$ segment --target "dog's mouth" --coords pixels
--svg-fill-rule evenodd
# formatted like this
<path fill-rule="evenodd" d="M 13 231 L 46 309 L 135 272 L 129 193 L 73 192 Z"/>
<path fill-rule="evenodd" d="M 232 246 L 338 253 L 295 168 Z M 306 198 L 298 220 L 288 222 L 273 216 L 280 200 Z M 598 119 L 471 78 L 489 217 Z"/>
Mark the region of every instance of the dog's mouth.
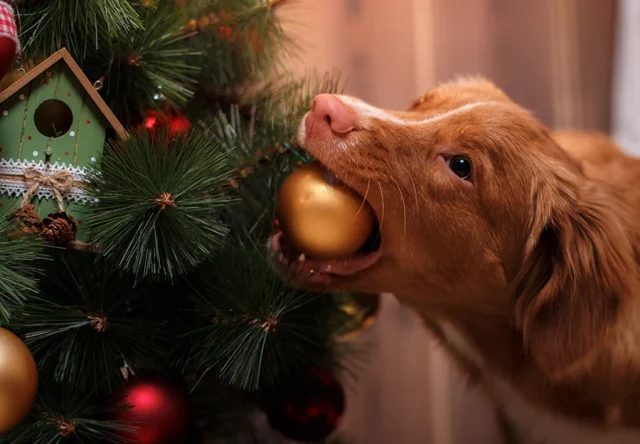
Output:
<path fill-rule="evenodd" d="M 381 256 L 382 239 L 379 224 L 376 219 L 375 228 L 363 246 L 356 252 L 348 256 L 337 259 L 322 259 L 310 257 L 297 250 L 286 238 L 283 232 L 276 226 L 276 231 L 270 242 L 270 248 L 278 263 L 286 269 L 296 281 L 305 281 L 312 284 L 329 284 L 337 278 L 343 278 L 352 276 L 362 272 L 377 263 Z M 329 172 L 330 180 L 342 183 L 333 173 Z M 366 200 L 363 195 L 362 200 Z"/>

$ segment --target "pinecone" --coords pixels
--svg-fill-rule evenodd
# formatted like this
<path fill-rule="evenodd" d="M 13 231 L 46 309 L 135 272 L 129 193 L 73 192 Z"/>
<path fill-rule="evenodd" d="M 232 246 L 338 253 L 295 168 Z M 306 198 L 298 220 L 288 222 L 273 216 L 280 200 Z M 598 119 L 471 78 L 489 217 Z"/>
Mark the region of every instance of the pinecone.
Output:
<path fill-rule="evenodd" d="M 74 241 L 77 233 L 77 224 L 72 216 L 65 212 L 50 213 L 42 222 L 42 233 L 45 241 L 60 246 L 65 246 Z"/>
<path fill-rule="evenodd" d="M 15 220 L 22 228 L 19 232 L 27 234 L 36 234 L 41 232 L 41 221 L 32 204 L 28 204 L 12 212 L 9 216 L 9 220 Z"/>

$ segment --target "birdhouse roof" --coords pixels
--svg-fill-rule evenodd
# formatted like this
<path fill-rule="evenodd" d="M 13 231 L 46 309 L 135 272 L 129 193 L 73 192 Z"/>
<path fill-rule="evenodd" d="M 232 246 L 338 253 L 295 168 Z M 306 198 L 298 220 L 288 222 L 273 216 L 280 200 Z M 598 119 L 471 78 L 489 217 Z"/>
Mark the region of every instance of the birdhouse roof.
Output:
<path fill-rule="evenodd" d="M 77 79 L 97 107 L 118 135 L 123 140 L 127 138 L 127 133 L 122 124 L 102 98 L 94 86 L 67 50 L 63 48 L 53 54 L 29 71 L 17 81 L 0 93 L 0 104 L 1 104 L 35 79 L 51 67 L 60 61 L 64 61 L 70 70 Z"/>

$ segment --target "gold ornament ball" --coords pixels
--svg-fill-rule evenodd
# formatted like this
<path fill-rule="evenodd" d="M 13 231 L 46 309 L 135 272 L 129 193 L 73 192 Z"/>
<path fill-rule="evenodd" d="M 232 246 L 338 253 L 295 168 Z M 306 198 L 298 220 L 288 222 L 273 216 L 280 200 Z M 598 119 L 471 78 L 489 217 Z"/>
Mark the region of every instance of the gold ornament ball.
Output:
<path fill-rule="evenodd" d="M 198 20 L 198 27 L 200 31 L 204 31 L 209 25 L 210 24 L 210 20 L 208 16 L 204 16 L 199 19 Z"/>
<path fill-rule="evenodd" d="M 375 229 L 376 220 L 373 211 L 363 198 L 341 183 L 328 183 L 327 178 L 327 169 L 316 163 L 300 166 L 286 179 L 280 191 L 277 206 L 277 215 L 279 226 L 288 242 L 305 255 L 317 259 L 338 259 L 351 255 L 361 248 Z"/>
<path fill-rule="evenodd" d="M 21 422 L 30 410 L 34 402 L 38 386 L 38 374 L 35 361 L 26 345 L 14 333 L 0 327 L 0 434 L 10 430 Z"/>
<path fill-rule="evenodd" d="M 194 32 L 198 30 L 198 20 L 196 19 L 191 19 L 187 22 L 186 29 L 189 32 Z"/>

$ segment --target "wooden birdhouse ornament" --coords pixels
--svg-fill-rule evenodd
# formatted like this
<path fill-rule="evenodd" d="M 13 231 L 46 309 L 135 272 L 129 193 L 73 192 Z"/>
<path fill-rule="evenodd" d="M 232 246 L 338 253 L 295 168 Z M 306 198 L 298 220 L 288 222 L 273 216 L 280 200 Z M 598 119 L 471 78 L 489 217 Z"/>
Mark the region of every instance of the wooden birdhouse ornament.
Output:
<path fill-rule="evenodd" d="M 97 161 L 101 156 L 107 137 L 127 138 L 125 129 L 66 49 L 61 49 L 30 70 L 0 94 L 0 204 L 15 214 L 29 214 L 29 231 L 40 228 L 46 239 L 59 245 L 66 245 L 72 240 L 87 241 L 88 229 L 83 220 L 89 214 L 91 203 L 85 192 L 84 174 L 86 167 Z"/>

